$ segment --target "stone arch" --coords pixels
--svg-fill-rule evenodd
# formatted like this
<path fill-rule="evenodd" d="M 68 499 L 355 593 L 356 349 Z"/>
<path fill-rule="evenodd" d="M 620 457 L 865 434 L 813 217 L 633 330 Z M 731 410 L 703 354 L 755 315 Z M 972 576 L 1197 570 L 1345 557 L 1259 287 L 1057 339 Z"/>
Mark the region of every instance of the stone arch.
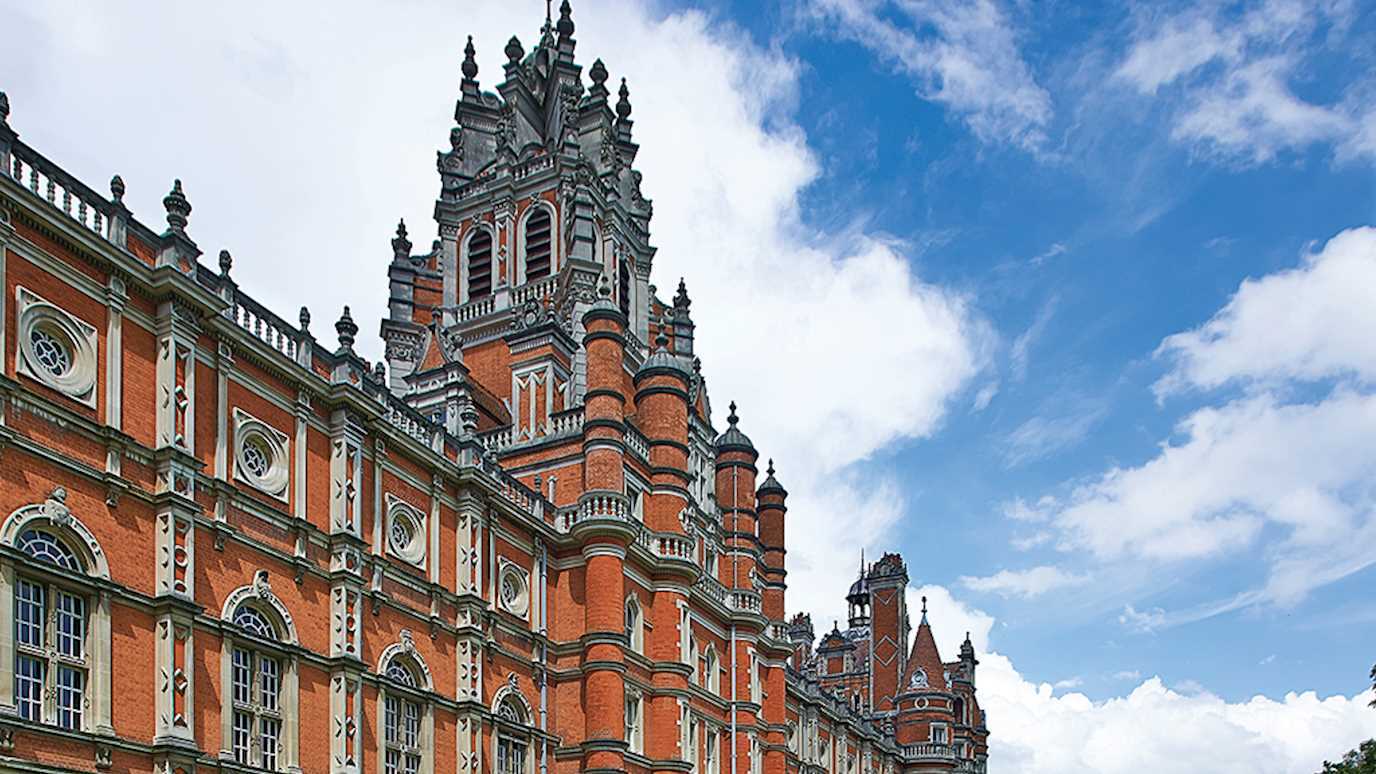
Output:
<path fill-rule="evenodd" d="M 385 675 L 388 664 L 399 658 L 412 667 L 420 679 L 421 684 L 416 687 L 429 691 L 433 691 L 433 681 L 431 672 L 427 664 L 416 648 L 412 634 L 408 629 L 402 629 L 399 634 L 399 640 L 383 649 L 379 657 L 376 674 Z"/>
<path fill-rule="evenodd" d="M 515 231 L 516 247 L 515 255 L 517 262 L 517 284 L 524 284 L 527 267 L 527 251 L 526 230 L 529 219 L 539 210 L 544 210 L 550 219 L 550 276 L 557 274 L 562 262 L 561 223 L 554 204 L 536 195 L 518 218 Z"/>
<path fill-rule="evenodd" d="M 107 558 L 95 537 L 66 505 L 67 493 L 65 488 L 58 486 L 44 502 L 21 507 L 10 514 L 0 529 L 0 544 L 15 547 L 18 538 L 27 528 L 40 527 L 62 538 L 68 545 L 79 553 L 87 575 L 95 578 L 110 580 L 110 574 Z"/>
<path fill-rule="evenodd" d="M 514 674 L 508 677 L 507 683 L 497 690 L 492 698 L 491 712 L 499 717 L 504 717 L 501 711 L 504 704 L 512 706 L 520 714 L 519 725 L 528 726 L 533 723 L 534 713 L 533 708 L 517 685 Z"/>
<path fill-rule="evenodd" d="M 296 628 L 292 616 L 287 608 L 271 589 L 268 570 L 258 570 L 254 576 L 253 582 L 235 589 L 227 596 L 223 606 L 221 618 L 226 622 L 232 622 L 235 611 L 244 603 L 253 605 L 259 610 L 268 614 L 281 634 L 281 642 L 285 644 L 299 644 Z"/>

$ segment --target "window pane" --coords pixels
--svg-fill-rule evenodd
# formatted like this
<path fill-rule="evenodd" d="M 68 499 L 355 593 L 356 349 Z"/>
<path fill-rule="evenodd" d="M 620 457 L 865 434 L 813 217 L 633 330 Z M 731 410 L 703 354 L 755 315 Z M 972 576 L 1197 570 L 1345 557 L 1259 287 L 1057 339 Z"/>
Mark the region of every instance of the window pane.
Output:
<path fill-rule="evenodd" d="M 15 695 L 20 718 L 37 722 L 42 720 L 42 695 L 47 663 L 29 656 L 19 655 L 16 660 L 15 679 Z"/>
<path fill-rule="evenodd" d="M 384 726 L 385 742 L 390 745 L 399 744 L 399 700 L 394 697 L 387 697 L 384 706 Z"/>
<path fill-rule="evenodd" d="M 421 759 L 419 755 L 414 753 L 407 753 L 405 759 L 404 774 L 419 774 Z"/>
<path fill-rule="evenodd" d="M 406 746 L 413 749 L 419 746 L 420 712 L 420 706 L 414 702 L 405 702 L 404 730 L 402 743 Z"/>
<path fill-rule="evenodd" d="M 45 591 L 42 586 L 20 578 L 16 584 L 15 597 L 16 641 L 18 645 L 39 648 L 44 647 L 44 629 L 43 625 L 45 604 Z"/>
<path fill-rule="evenodd" d="M 82 711 L 84 692 L 85 675 L 83 671 L 66 666 L 59 666 L 57 674 L 58 678 L 57 693 L 58 725 L 63 728 L 72 729 L 80 729 L 82 724 Z"/>
<path fill-rule="evenodd" d="M 276 640 L 277 636 L 275 628 L 263 613 L 248 605 L 241 605 L 233 615 L 233 622 L 251 634 L 269 640 Z"/>
<path fill-rule="evenodd" d="M 392 749 L 387 749 L 385 757 L 385 774 L 400 774 L 400 768 L 401 754 L 398 750 Z"/>
<path fill-rule="evenodd" d="M 236 648 L 233 652 L 232 674 L 233 700 L 234 704 L 247 705 L 251 702 L 251 671 L 252 657 L 251 652 Z"/>
<path fill-rule="evenodd" d="M 260 670 L 260 691 L 259 702 L 263 709 L 274 712 L 278 710 L 278 699 L 280 688 L 280 671 L 278 662 L 274 659 L 259 656 Z"/>
<path fill-rule="evenodd" d="M 267 770 L 272 771 L 277 770 L 278 752 L 278 741 L 280 722 L 276 719 L 263 717 L 259 719 L 261 745 L 262 767 Z"/>
<path fill-rule="evenodd" d="M 64 543 L 52 534 L 37 530 L 30 529 L 22 532 L 16 541 L 16 547 L 21 551 L 36 559 L 76 572 L 82 572 L 82 565 L 74 552 Z"/>
<path fill-rule="evenodd" d="M 235 761 L 244 765 L 250 763 L 250 744 L 252 729 L 252 716 L 248 713 L 241 711 L 235 711 L 233 717 L 232 743 Z"/>
<path fill-rule="evenodd" d="M 57 610 L 56 631 L 58 651 L 61 655 L 71 658 L 84 659 L 85 607 L 85 599 L 60 590 L 56 594 Z"/>

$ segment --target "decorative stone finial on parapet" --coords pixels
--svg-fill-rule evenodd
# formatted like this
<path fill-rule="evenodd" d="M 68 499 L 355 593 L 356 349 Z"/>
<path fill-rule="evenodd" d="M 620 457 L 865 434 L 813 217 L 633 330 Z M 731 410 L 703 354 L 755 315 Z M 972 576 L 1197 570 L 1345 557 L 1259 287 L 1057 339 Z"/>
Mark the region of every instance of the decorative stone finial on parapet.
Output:
<path fill-rule="evenodd" d="M 686 288 L 686 284 L 683 278 L 680 278 L 676 293 L 673 299 L 673 307 L 677 310 L 687 311 L 691 304 Z"/>
<path fill-rule="evenodd" d="M 218 260 L 219 269 L 223 277 L 228 277 L 233 263 L 232 256 L 228 250 L 224 249 L 219 251 Z"/>
<path fill-rule="evenodd" d="M 469 435 L 473 434 L 477 430 L 479 415 L 477 410 L 471 400 L 465 400 L 461 405 L 459 411 L 460 424 L 464 434 Z"/>
<path fill-rule="evenodd" d="M 518 66 L 520 61 L 524 55 L 524 50 L 517 36 L 513 35 L 506 44 L 504 52 L 508 59 L 509 66 Z"/>
<path fill-rule="evenodd" d="M 611 293 L 611 287 L 609 278 L 606 273 L 602 273 L 599 278 L 598 288 L 597 292 L 600 299 L 610 299 Z"/>
<path fill-rule="evenodd" d="M 341 351 L 352 353 L 352 349 L 358 329 L 357 325 L 351 317 L 349 306 L 345 305 L 341 316 L 335 325 Z"/>
<path fill-rule="evenodd" d="M 122 204 L 122 200 L 126 190 L 125 184 L 121 176 L 117 174 L 113 176 L 110 182 L 110 189 L 112 197 L 112 201 L 116 204 Z"/>
<path fill-rule="evenodd" d="M 575 26 L 571 17 L 571 6 L 568 0 L 563 0 L 560 6 L 560 14 L 559 19 L 555 27 L 561 38 L 571 38 L 575 30 Z"/>
<path fill-rule="evenodd" d="M 478 67 L 475 58 L 475 50 L 471 34 L 468 38 L 464 51 L 465 57 L 461 69 L 465 79 L 469 81 L 474 81 L 478 73 Z"/>
<path fill-rule="evenodd" d="M 655 343 L 658 350 L 666 350 L 669 342 L 669 338 L 666 332 L 667 322 L 664 316 L 660 315 L 658 319 L 657 332 L 655 339 Z"/>
<path fill-rule="evenodd" d="M 408 237 L 403 218 L 398 223 L 395 237 L 390 241 L 394 252 L 394 258 L 398 260 L 409 258 L 412 244 Z"/>
<path fill-rule="evenodd" d="M 608 71 L 600 58 L 594 61 L 589 71 L 589 75 L 593 83 L 589 91 L 590 95 L 594 98 L 604 98 L 608 95 L 608 91 L 605 86 L 605 82 L 608 77 Z"/>
<path fill-rule="evenodd" d="M 621 84 L 618 92 L 619 98 L 615 108 L 616 114 L 621 121 L 627 120 L 632 112 L 632 107 L 629 98 L 629 91 L 626 80 L 623 76 L 621 80 Z"/>
<path fill-rule="evenodd" d="M 386 385 L 386 371 L 384 363 L 382 361 L 378 361 L 374 366 L 373 374 L 376 381 L 380 384 Z"/>
<path fill-rule="evenodd" d="M 6 124 L 10 111 L 10 105 L 8 97 L 6 93 L 0 90 L 0 124 Z"/>
<path fill-rule="evenodd" d="M 171 232 L 178 234 L 184 234 L 192 207 L 183 192 L 181 180 L 175 179 L 173 188 L 163 200 L 167 214 L 166 218 Z"/>
<path fill-rule="evenodd" d="M 309 309 L 305 306 L 301 306 L 299 314 L 299 323 L 302 333 L 308 333 L 311 316 Z"/>

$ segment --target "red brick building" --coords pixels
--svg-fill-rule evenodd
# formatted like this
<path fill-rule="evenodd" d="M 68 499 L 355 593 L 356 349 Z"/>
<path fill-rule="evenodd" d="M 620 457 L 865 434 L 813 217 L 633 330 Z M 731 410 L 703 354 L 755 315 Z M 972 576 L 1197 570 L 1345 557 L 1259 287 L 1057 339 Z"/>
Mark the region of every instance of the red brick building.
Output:
<path fill-rule="evenodd" d="M 985 725 L 973 698 L 974 651 L 943 665 L 923 619 L 910 657 L 901 583 L 875 575 L 902 562 L 888 556 L 866 574 L 873 631 L 836 673 L 830 636 L 813 656 L 784 621 L 786 492 L 772 472 L 758 482 L 758 456 L 732 406 L 724 433 L 714 430 L 685 285 L 666 303 L 651 286 L 650 203 L 640 194 L 627 86 L 611 95 L 606 67 L 594 61 L 585 86 L 567 1 L 529 54 L 513 37 L 497 93 L 481 91 L 470 40 L 448 148 L 438 155 L 437 241 L 417 254 L 402 224 L 392 240 L 385 363 L 368 364 L 354 350 L 358 328 L 345 308 L 328 343 L 302 308 L 295 324 L 263 307 L 236 283 L 227 251 L 210 268 L 188 229 L 192 207 L 179 181 L 164 200 L 166 227 L 150 228 L 126 208 L 119 176 L 105 197 L 66 173 L 11 129 L 9 100 L 0 93 L 0 606 L 13 623 L 0 626 L 0 771 L 578 772 L 982 771 Z"/>

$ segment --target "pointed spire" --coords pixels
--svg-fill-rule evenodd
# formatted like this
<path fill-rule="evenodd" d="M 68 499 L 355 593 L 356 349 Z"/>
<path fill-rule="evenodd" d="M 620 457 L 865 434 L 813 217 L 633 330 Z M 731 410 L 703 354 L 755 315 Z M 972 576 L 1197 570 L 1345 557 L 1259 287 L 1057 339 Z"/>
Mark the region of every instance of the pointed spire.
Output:
<path fill-rule="evenodd" d="M 120 175 L 116 174 L 112 178 L 110 182 L 110 189 L 112 197 L 112 201 L 117 204 L 122 203 L 122 199 L 126 191 L 125 184 Z"/>
<path fill-rule="evenodd" d="M 184 233 L 192 207 L 183 192 L 181 180 L 175 179 L 173 188 L 163 200 L 163 203 L 167 213 L 167 221 L 172 232 L 180 234 Z"/>
<path fill-rule="evenodd" d="M 859 577 L 864 578 L 866 568 L 864 554 L 864 547 L 862 545 L 860 555 Z M 772 467 L 772 460 L 771 465 Z"/>
<path fill-rule="evenodd" d="M 632 107 L 629 100 L 629 91 L 626 80 L 623 76 L 618 93 L 619 99 L 615 107 L 616 114 L 621 121 L 627 120 L 632 112 Z"/>
<path fill-rule="evenodd" d="M 230 252 L 226 249 L 220 249 L 218 257 L 218 264 L 222 276 L 227 277 L 230 273 L 233 262 Z"/>
<path fill-rule="evenodd" d="M 409 258 L 412 244 L 408 237 L 404 219 L 400 219 L 398 223 L 395 236 L 391 241 L 394 253 L 394 259 L 401 260 Z"/>
<path fill-rule="evenodd" d="M 568 0 L 562 0 L 560 7 L 560 15 L 557 23 L 556 28 L 561 38 L 571 38 L 575 30 L 575 27 L 571 17 L 571 6 Z"/>
<path fill-rule="evenodd" d="M 524 50 L 517 36 L 513 35 L 506 44 L 504 52 L 508 59 L 508 66 L 517 66 L 524 55 Z"/>
<path fill-rule="evenodd" d="M 359 328 L 352 318 L 349 306 L 345 305 L 341 316 L 335 325 L 341 351 L 352 353 L 352 348 Z"/>
<path fill-rule="evenodd" d="M 467 39 L 467 41 L 464 51 L 465 57 L 461 69 L 465 80 L 472 81 L 476 79 L 478 72 L 478 67 L 475 58 L 475 50 L 471 34 Z"/>

